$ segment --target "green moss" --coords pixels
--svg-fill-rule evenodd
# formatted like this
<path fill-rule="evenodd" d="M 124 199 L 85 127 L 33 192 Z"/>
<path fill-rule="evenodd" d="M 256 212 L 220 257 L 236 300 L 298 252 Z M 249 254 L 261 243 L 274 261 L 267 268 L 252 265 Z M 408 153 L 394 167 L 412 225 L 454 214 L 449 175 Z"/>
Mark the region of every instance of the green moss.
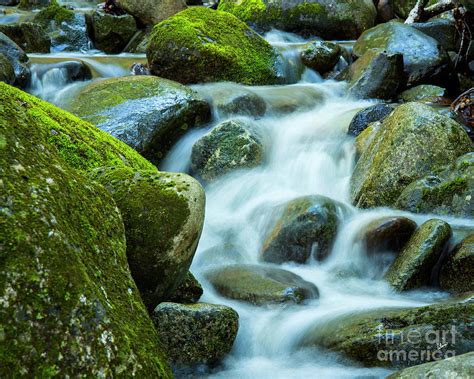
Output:
<path fill-rule="evenodd" d="M 39 23 L 45 26 L 49 26 L 52 20 L 58 25 L 60 25 L 64 22 L 74 20 L 74 12 L 63 7 L 58 4 L 56 0 L 52 0 L 50 5 L 46 8 L 42 10 L 35 16 L 34 21 Z"/>

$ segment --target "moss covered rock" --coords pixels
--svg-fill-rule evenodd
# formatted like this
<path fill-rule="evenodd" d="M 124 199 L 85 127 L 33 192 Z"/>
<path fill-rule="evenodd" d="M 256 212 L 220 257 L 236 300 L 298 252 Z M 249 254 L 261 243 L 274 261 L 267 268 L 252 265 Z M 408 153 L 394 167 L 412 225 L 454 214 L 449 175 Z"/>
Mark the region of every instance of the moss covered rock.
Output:
<path fill-rule="evenodd" d="M 228 118 L 234 116 L 247 116 L 257 118 L 263 117 L 267 109 L 267 105 L 265 100 L 250 89 L 244 87 L 239 88 L 223 88 L 212 93 L 212 104 L 216 109 L 220 118 Z"/>
<path fill-rule="evenodd" d="M 27 53 L 50 53 L 51 41 L 45 31 L 40 25 L 29 22 L 24 22 L 17 24 L 12 24 L 0 25 L 0 31 L 6 35 L 16 43 L 21 48 Z"/>
<path fill-rule="evenodd" d="M 405 246 L 390 267 L 385 275 L 385 279 L 398 291 L 408 290 L 422 287 L 430 284 L 433 269 L 439 260 L 446 246 L 452 235 L 451 227 L 446 222 L 436 219 L 432 219 L 422 224 Z"/>
<path fill-rule="evenodd" d="M 415 101 L 427 103 L 436 102 L 442 97 L 446 95 L 446 90 L 442 87 L 430 85 L 420 85 L 402 92 L 399 96 L 399 100 L 405 102 L 415 102 Z"/>
<path fill-rule="evenodd" d="M 319 297 L 319 292 L 315 285 L 304 280 L 296 274 L 282 269 L 257 265 L 236 264 L 215 269 L 207 273 L 206 277 L 210 282 L 216 291 L 227 298 L 244 301 L 256 305 L 281 304 L 299 304 L 309 299 L 314 299 Z"/>
<path fill-rule="evenodd" d="M 471 234 L 460 243 L 448 256 L 442 267 L 440 277 L 440 283 L 442 288 L 456 293 L 460 293 L 474 291 L 474 234 Z"/>
<path fill-rule="evenodd" d="M 146 25 L 154 25 L 183 10 L 186 9 L 186 2 L 183 0 L 117 0 L 118 4 L 125 10 Z"/>
<path fill-rule="evenodd" d="M 5 55 L 1 54 L 0 55 L 0 82 L 3 82 L 11 85 L 14 84 L 15 80 L 15 74 L 14 69 L 10 61 Z"/>
<path fill-rule="evenodd" d="M 351 195 L 353 203 L 360 207 L 388 206 L 393 205 L 405 188 L 414 181 L 450 163 L 454 163 L 458 157 L 472 150 L 472 144 L 467 134 L 459 124 L 429 107 L 420 103 L 406 103 L 396 108 L 383 122 L 367 142 L 367 147 L 362 153 L 357 163 L 351 179 Z M 371 130 L 367 130 L 358 137 L 363 138 L 370 134 Z"/>
<path fill-rule="evenodd" d="M 103 187 L 87 179 L 80 171 L 84 166 L 69 159 L 77 151 L 68 151 L 64 158 L 65 148 L 54 138 L 66 137 L 65 130 L 71 128 L 71 139 L 83 132 L 85 140 L 91 133 L 96 137 L 91 146 L 104 148 L 110 159 L 114 156 L 114 146 L 89 126 L 40 100 L 0 83 L 0 326 L 0 376 L 50 377 L 63 376 L 117 377 L 132 373 L 145 377 L 171 377 L 155 330 L 143 304 L 127 264 L 123 222 L 114 201 Z M 80 160 L 88 160 L 86 154 Z"/>
<path fill-rule="evenodd" d="M 284 205 L 280 211 L 281 215 L 266 238 L 261 252 L 262 258 L 265 262 L 280 263 L 291 261 L 304 264 L 311 256 L 319 260 L 326 258 L 329 253 L 336 235 L 339 222 L 339 215 L 344 209 L 343 205 L 325 196 L 313 195 L 295 199 Z"/>
<path fill-rule="evenodd" d="M 252 26 L 265 31 L 275 28 L 307 35 L 317 35 L 326 39 L 355 39 L 365 30 L 374 26 L 376 17 L 376 9 L 372 1 L 368 0 L 298 0 L 289 2 L 282 0 L 221 0 L 217 9 L 231 13 Z"/>
<path fill-rule="evenodd" d="M 10 66 L 13 70 L 14 76 L 14 80 L 7 83 L 20 87 L 26 87 L 30 79 L 31 75 L 29 64 L 29 59 L 25 52 L 12 40 L 4 34 L 0 32 L 0 53 L 3 57 L 3 65 L 6 78 L 11 78 L 11 73 Z M 9 64 L 5 61 L 9 61 Z"/>
<path fill-rule="evenodd" d="M 469 153 L 462 156 L 453 164 L 444 168 L 437 172 L 415 181 L 406 187 L 394 205 L 398 208 L 406 210 L 416 213 L 431 213 L 443 215 L 450 215 L 469 218 L 474 216 L 474 153 Z"/>
<path fill-rule="evenodd" d="M 105 186 L 112 195 L 123 216 L 127 242 L 127 254 L 131 272 L 146 304 L 151 310 L 161 301 L 167 299 L 184 279 L 187 273 L 195 252 L 203 226 L 205 196 L 201 185 L 195 180 L 185 174 L 159 173 L 154 170 L 137 171 L 129 168 L 118 168 L 111 167 L 95 170 L 91 177 Z"/>
<path fill-rule="evenodd" d="M 118 16 L 97 9 L 91 16 L 92 37 L 95 47 L 103 51 L 108 54 L 120 54 L 130 41 L 137 31 L 137 27 L 135 19 L 130 15 L 127 14 Z"/>
<path fill-rule="evenodd" d="M 147 50 L 147 56 L 151 72 L 155 75 L 185 83 L 191 83 L 221 81 L 233 81 L 248 84 L 271 84 L 281 81 L 277 72 L 277 53 L 264 39 L 254 32 L 244 23 L 229 13 L 216 11 L 203 7 L 192 7 L 160 23 L 154 27 Z"/>
<path fill-rule="evenodd" d="M 82 89 L 70 102 L 70 110 L 85 120 L 93 123 L 103 130 L 123 141 L 146 157 L 155 162 L 159 161 L 173 143 L 190 128 L 209 119 L 210 115 L 210 108 L 206 101 L 190 88 L 168 80 L 150 76 L 131 76 L 127 77 L 114 78 L 93 82 Z"/>
<path fill-rule="evenodd" d="M 178 287 L 169 297 L 166 301 L 171 302 L 187 304 L 197 303 L 201 297 L 203 293 L 203 289 L 201 285 L 191 272 L 188 272 L 182 282 Z"/>
<path fill-rule="evenodd" d="M 256 126 L 247 121 L 241 120 L 231 120 L 223 123 L 214 128 L 195 143 L 192 149 L 191 164 L 192 170 L 198 174 L 204 180 L 210 182 L 218 177 L 239 169 L 256 167 L 263 162 L 264 155 L 262 139 L 256 130 Z"/>
<path fill-rule="evenodd" d="M 310 328 L 302 342 L 303 346 L 321 346 L 340 353 L 367 366 L 407 367 L 425 363 L 438 357 L 450 357 L 472 351 L 474 344 L 474 301 L 461 303 L 433 305 L 419 308 L 400 310 L 387 309 L 374 310 L 358 314 L 348 314 L 332 320 L 324 324 L 319 323 Z M 416 352 L 408 358 L 410 351 Z M 428 350 L 431 354 L 428 358 Z"/>
<path fill-rule="evenodd" d="M 200 364 L 215 364 L 223 358 L 230 352 L 237 334 L 239 317 L 236 311 L 227 306 L 204 303 L 190 304 L 185 305 L 168 302 L 163 302 L 153 311 L 153 319 L 163 344 L 172 363 L 177 366 L 192 366 Z"/>
<path fill-rule="evenodd" d="M 308 67 L 322 74 L 326 73 L 332 70 L 337 63 L 338 63 L 342 53 L 341 47 L 336 43 L 325 41 L 316 41 L 305 46 L 300 55 L 303 63 Z"/>

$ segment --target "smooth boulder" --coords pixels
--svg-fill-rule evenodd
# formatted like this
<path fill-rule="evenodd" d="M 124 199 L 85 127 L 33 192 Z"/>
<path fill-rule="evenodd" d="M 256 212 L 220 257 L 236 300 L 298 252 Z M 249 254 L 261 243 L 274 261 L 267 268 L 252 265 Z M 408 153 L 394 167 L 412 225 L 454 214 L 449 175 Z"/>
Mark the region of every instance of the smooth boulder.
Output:
<path fill-rule="evenodd" d="M 351 178 L 351 197 L 354 204 L 363 208 L 394 205 L 401 193 L 410 183 L 443 167 L 447 164 L 455 162 L 458 157 L 472 150 L 472 143 L 466 133 L 460 125 L 448 117 L 441 114 L 429 106 L 418 103 L 407 103 L 397 107 L 380 125 L 367 142 L 366 147 L 357 163 Z M 359 137 L 367 134 L 371 131 L 367 129 Z"/>
<path fill-rule="evenodd" d="M 242 264 L 233 264 L 235 265 L 226 266 L 212 270 L 206 274 L 206 278 L 217 292 L 223 296 L 228 298 L 247 302 L 254 305 L 289 304 L 300 304 L 306 300 L 318 298 L 319 294 L 317 287 L 313 284 L 304 280 L 296 274 L 282 269 L 258 265 Z"/>
<path fill-rule="evenodd" d="M 181 283 L 176 289 L 165 301 L 186 304 L 192 304 L 197 303 L 203 294 L 203 289 L 201 285 L 191 272 L 188 272 L 184 279 Z"/>
<path fill-rule="evenodd" d="M 107 13 L 101 10 L 96 10 L 90 17 L 92 39 L 96 48 L 103 51 L 108 54 L 120 54 L 128 44 L 137 31 L 137 27 L 135 19 L 130 15 L 125 14 L 119 16 Z"/>
<path fill-rule="evenodd" d="M 148 63 L 152 74 L 184 83 L 192 83 L 226 81 L 232 81 L 252 85 L 273 84 L 282 81 L 277 67 L 279 59 L 277 54 L 270 44 L 236 17 L 226 12 L 216 11 L 203 7 L 192 7 L 179 13 L 156 25 L 153 30 L 147 50 Z"/>
<path fill-rule="evenodd" d="M 447 257 L 445 262 L 443 263 L 440 274 L 440 284 L 443 289 L 457 293 L 461 293 L 474 291 L 474 234 L 471 234 L 460 242 L 456 247 Z"/>
<path fill-rule="evenodd" d="M 29 22 L 23 22 L 18 24 L 12 24 L 0 25 L 0 32 L 5 34 L 11 39 L 22 49 L 27 53 L 50 53 L 51 41 L 42 27 L 37 24 Z"/>
<path fill-rule="evenodd" d="M 451 227 L 444 221 L 437 219 L 431 219 L 421 225 L 398 255 L 386 273 L 385 278 L 396 291 L 404 291 L 418 288 L 426 286 L 431 283 L 432 273 L 433 269 L 440 259 L 446 246 L 452 235 Z"/>
<path fill-rule="evenodd" d="M 118 0 L 117 3 L 127 12 L 135 17 L 146 25 L 154 25 L 164 20 L 185 9 L 186 9 L 186 2 L 183 0 Z"/>
<path fill-rule="evenodd" d="M 392 106 L 385 104 L 376 104 L 374 105 L 363 109 L 356 113 L 351 122 L 348 128 L 348 134 L 352 136 L 356 137 L 362 133 L 371 123 L 378 121 L 383 121 L 389 114 L 393 112 L 394 108 Z"/>
<path fill-rule="evenodd" d="M 399 95 L 399 100 L 403 102 L 414 102 L 435 103 L 439 100 L 446 95 L 446 90 L 442 87 L 430 85 L 420 85 L 404 91 Z"/>
<path fill-rule="evenodd" d="M 338 44 L 326 41 L 314 41 L 304 47 L 300 54 L 303 64 L 321 74 L 331 71 L 339 61 L 342 54 L 342 49 Z"/>
<path fill-rule="evenodd" d="M 190 128 L 209 119 L 210 115 L 209 106 L 205 100 L 190 88 L 165 79 L 148 76 L 128 76 L 130 77 L 113 78 L 94 82 L 81 89 L 79 93 L 71 100 L 70 110 L 77 115 L 85 120 L 93 123 L 103 130 L 129 145 L 146 157 L 155 162 L 159 161 L 171 146 Z"/>
<path fill-rule="evenodd" d="M 27 86 L 31 76 L 31 72 L 29 66 L 29 59 L 25 52 L 13 41 L 8 37 L 4 34 L 0 32 L 0 53 L 9 63 L 14 73 L 14 79 L 12 83 L 8 83 L 22 88 Z M 8 64 L 6 62 L 2 65 L 8 68 Z M 9 74 L 8 77 L 12 77 Z"/>

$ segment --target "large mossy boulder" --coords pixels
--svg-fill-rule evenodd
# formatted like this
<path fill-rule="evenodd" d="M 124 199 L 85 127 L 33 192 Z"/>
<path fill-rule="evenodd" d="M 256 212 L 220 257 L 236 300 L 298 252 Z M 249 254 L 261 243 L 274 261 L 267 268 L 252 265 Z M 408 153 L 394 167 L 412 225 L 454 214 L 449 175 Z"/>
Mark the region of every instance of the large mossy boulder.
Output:
<path fill-rule="evenodd" d="M 266 238 L 262 248 L 261 256 L 264 261 L 274 263 L 294 262 L 299 263 L 304 263 L 311 257 L 321 260 L 327 257 L 336 236 L 340 215 L 344 210 L 344 205 L 324 196 L 318 195 L 299 197 L 281 207 L 280 214 Z"/>
<path fill-rule="evenodd" d="M 236 170 L 255 167 L 262 163 L 264 156 L 264 151 L 262 139 L 258 132 L 255 125 L 248 121 L 235 119 L 227 121 L 220 124 L 202 137 L 193 145 L 191 159 L 191 169 L 203 179 L 208 182 Z"/>
<path fill-rule="evenodd" d="M 79 93 L 71 100 L 70 107 L 71 111 L 85 120 L 93 123 L 103 130 L 129 145 L 146 157 L 155 162 L 159 161 L 170 147 L 190 128 L 209 119 L 210 115 L 210 108 L 206 101 L 194 91 L 178 83 L 164 79 L 151 76 L 127 76 L 129 77 L 113 78 L 94 82 L 81 89 Z"/>
<path fill-rule="evenodd" d="M 0 53 L 3 57 L 2 72 L 8 72 L 8 75 L 3 74 L 3 76 L 10 79 L 8 83 L 20 87 L 25 87 L 27 86 L 31 76 L 31 72 L 29 66 L 29 59 L 25 52 L 12 40 L 4 34 L 0 32 Z M 14 81 L 11 80 L 11 69 L 13 69 L 14 77 Z"/>
<path fill-rule="evenodd" d="M 450 62 L 448 54 L 441 48 L 436 40 L 408 25 L 394 21 L 380 24 L 375 27 L 364 32 L 357 41 L 353 48 L 353 52 L 356 57 L 362 57 L 369 49 L 379 49 L 383 50 L 388 54 L 403 54 L 405 78 L 405 83 L 409 86 L 424 83 L 447 83 L 449 86 L 453 84 L 450 79 Z"/>
<path fill-rule="evenodd" d="M 437 219 L 432 219 L 422 224 L 396 258 L 385 274 L 385 278 L 396 291 L 404 291 L 423 287 L 429 285 L 431 281 L 433 269 L 440 259 L 452 235 L 451 227 L 444 221 Z"/>
<path fill-rule="evenodd" d="M 292 272 L 277 268 L 258 265 L 240 264 L 236 264 L 215 269 L 205 274 L 207 278 L 218 293 L 225 297 L 236 300 L 244 301 L 254 305 L 299 304 L 306 300 L 318 298 L 319 294 L 317 287 L 313 284 L 304 280 L 300 277 Z"/>
<path fill-rule="evenodd" d="M 462 241 L 459 244 L 447 257 L 441 269 L 440 278 L 440 284 L 443 289 L 457 293 L 461 293 L 474 291 L 474 234 L 471 234 Z"/>
<path fill-rule="evenodd" d="M 474 153 L 469 153 L 459 157 L 455 163 L 412 183 L 405 188 L 398 199 L 395 204 L 397 208 L 406 210 L 416 213 L 431 213 L 443 215 L 449 215 L 468 218 L 474 216 Z"/>
<path fill-rule="evenodd" d="M 219 10 L 230 12 L 253 27 L 265 31 L 275 28 L 305 35 L 316 35 L 326 39 L 356 39 L 365 30 L 374 26 L 377 13 L 372 0 L 362 0 L 355 2 L 351 0 L 298 0 L 289 2 L 284 0 L 221 0 L 218 7 Z"/>
<path fill-rule="evenodd" d="M 472 143 L 466 133 L 460 125 L 448 117 L 440 114 L 436 110 L 420 103 L 406 103 L 396 108 L 371 135 L 371 130 L 375 124 L 370 128 L 366 129 L 358 138 L 370 137 L 357 163 L 351 179 L 351 196 L 353 203 L 360 207 L 366 208 L 378 206 L 393 206 L 401 193 L 410 183 L 443 167 L 447 164 L 455 162 L 458 157 L 472 150 Z"/>
<path fill-rule="evenodd" d="M 101 50 L 108 54 L 120 54 L 130 41 L 137 31 L 137 27 L 135 19 L 130 15 L 126 14 L 122 15 L 114 15 L 97 9 L 90 17 L 92 39 L 96 48 Z"/>
<path fill-rule="evenodd" d="M 152 316 L 161 339 L 171 361 L 177 368 L 184 366 L 194 366 L 202 364 L 214 365 L 225 357 L 231 350 L 237 334 L 239 317 L 236 311 L 227 306 L 204 303 L 190 304 L 180 304 L 168 302 L 163 302 L 155 309 Z"/>
<path fill-rule="evenodd" d="M 81 171 L 94 161 L 121 159 L 116 150 L 121 150 L 123 159 L 134 157 L 134 152 L 121 143 L 114 144 L 109 142 L 112 138 L 62 111 L 40 100 L 0 83 L 0 340 L 0 376 L 50 377 L 55 376 L 67 377 L 90 376 L 118 377 L 133 372 L 142 377 L 167 377 L 171 376 L 156 332 L 129 271 L 126 255 L 126 244 L 123 222 L 115 203 L 105 188 L 89 180 Z M 80 155 L 87 164 L 70 159 L 80 152 L 90 152 L 90 156 Z"/>
<path fill-rule="evenodd" d="M 122 214 L 124 220 L 127 243 L 127 254 L 131 272 L 146 305 L 151 310 L 169 297 L 184 280 L 194 255 L 202 230 L 204 218 L 205 197 L 203 189 L 197 181 L 185 174 L 164 173 L 153 170 L 135 170 L 128 168 L 118 168 L 111 167 L 94 170 L 92 178 L 105 186 L 110 192 Z"/>
<path fill-rule="evenodd" d="M 160 23 L 154 27 L 147 50 L 147 56 L 151 72 L 156 75 L 183 83 L 191 83 L 225 81 L 233 81 L 251 85 L 266 84 L 273 84 L 282 80 L 277 71 L 278 57 L 276 51 L 261 37 L 249 28 L 246 24 L 227 12 L 216 11 L 203 7 L 192 7 Z"/>
<path fill-rule="evenodd" d="M 118 0 L 117 2 L 124 10 L 138 19 L 142 23 L 146 25 L 154 25 L 164 20 L 185 9 L 186 9 L 186 2 L 183 0 Z"/>
<path fill-rule="evenodd" d="M 474 350 L 474 301 L 460 303 L 440 304 L 418 308 L 397 310 L 391 309 L 382 309 L 350 314 L 333 319 L 324 324 L 318 323 L 309 329 L 302 341 L 303 346 L 320 346 L 340 353 L 367 366 L 381 366 L 401 368 L 421 364 L 439 357 L 449 357 L 470 352 Z"/>
<path fill-rule="evenodd" d="M 50 53 L 51 41 L 42 27 L 37 24 L 29 22 L 24 22 L 17 24 L 12 24 L 0 25 L 0 32 L 5 34 L 11 39 L 22 49 L 27 53 Z"/>

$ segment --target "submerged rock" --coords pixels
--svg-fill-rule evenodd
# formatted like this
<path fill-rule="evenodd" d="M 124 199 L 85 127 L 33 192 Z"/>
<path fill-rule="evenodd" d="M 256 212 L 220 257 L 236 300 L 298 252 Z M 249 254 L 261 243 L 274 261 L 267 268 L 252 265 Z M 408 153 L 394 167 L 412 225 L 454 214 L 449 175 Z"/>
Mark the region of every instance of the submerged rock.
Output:
<path fill-rule="evenodd" d="M 94 82 L 81 89 L 75 98 L 71 100 L 71 111 L 87 121 L 91 122 L 129 145 L 146 157 L 155 162 L 159 161 L 172 144 L 190 128 L 197 124 L 208 120 L 210 116 L 210 108 L 206 101 L 190 88 L 168 80 L 150 76 L 128 76 L 130 77 L 113 78 Z"/>
<path fill-rule="evenodd" d="M 92 178 L 105 186 L 110 192 L 123 216 L 127 243 L 127 255 L 132 275 L 148 308 L 153 309 L 159 302 L 169 298 L 185 278 L 194 255 L 202 230 L 204 218 L 205 195 L 201 186 L 197 181 L 185 174 L 164 173 L 153 170 L 135 170 L 128 168 L 117 168 L 112 167 L 95 170 L 92 174 Z"/>
<path fill-rule="evenodd" d="M 221 90 L 213 93 L 213 105 L 217 110 L 220 117 L 239 116 L 247 116 L 257 118 L 263 117 L 267 109 L 267 105 L 264 99 L 250 90 L 243 88 L 239 88 L 239 90 L 229 89 L 224 88 Z"/>
<path fill-rule="evenodd" d="M 290 2 L 282 0 L 247 0 L 243 1 L 235 0 L 220 0 L 218 10 L 230 12 L 253 27 L 266 31 L 273 28 L 305 35 L 317 35 L 326 39 L 355 39 L 365 30 L 374 26 L 377 12 L 372 0 L 358 0 L 357 5 L 351 0 L 298 0 Z"/>
<path fill-rule="evenodd" d="M 406 102 L 415 102 L 415 101 L 427 103 L 433 102 L 437 102 L 440 98 L 446 95 L 446 90 L 442 87 L 430 85 L 419 85 L 403 92 L 399 96 L 399 100 Z"/>
<path fill-rule="evenodd" d="M 441 269 L 440 278 L 440 283 L 442 288 L 457 293 L 469 292 L 474 291 L 474 234 L 470 234 L 449 254 Z"/>
<path fill-rule="evenodd" d="M 50 53 L 51 41 L 46 34 L 43 28 L 37 24 L 28 22 L 22 22 L 24 23 L 14 24 L 0 25 L 0 32 L 5 34 L 27 53 Z"/>
<path fill-rule="evenodd" d="M 227 306 L 202 303 L 184 305 L 170 302 L 160 303 L 153 313 L 153 319 L 162 343 L 172 363 L 177 366 L 192 366 L 202 364 L 216 364 L 230 352 L 237 334 L 239 317 L 236 311 Z"/>
<path fill-rule="evenodd" d="M 433 109 L 420 103 L 406 103 L 396 108 L 382 123 L 369 140 L 366 147 L 357 163 L 351 179 L 351 195 L 353 203 L 360 207 L 366 208 L 378 206 L 390 206 L 394 204 L 404 189 L 412 182 L 450 163 L 454 163 L 458 157 L 472 150 L 472 144 L 467 134 L 460 125 L 446 116 L 440 114 Z M 371 133 L 368 128 L 360 137 Z"/>
<path fill-rule="evenodd" d="M 319 293 L 317 287 L 313 284 L 304 280 L 300 277 L 292 272 L 277 268 L 255 265 L 236 264 L 212 270 L 207 273 L 206 277 L 211 283 L 215 290 L 223 296 L 231 299 L 244 301 L 256 305 L 279 304 L 286 304 L 288 303 L 299 304 L 309 299 L 314 299 L 319 297 Z"/>
<path fill-rule="evenodd" d="M 197 303 L 201 297 L 203 293 L 203 289 L 201 285 L 191 272 L 188 272 L 182 282 L 178 287 L 169 297 L 166 301 L 171 302 L 187 304 Z"/>
<path fill-rule="evenodd" d="M 118 4 L 127 12 L 135 17 L 144 24 L 149 25 L 154 25 L 164 20 L 185 9 L 186 9 L 186 2 L 183 0 L 117 0 Z"/>
<path fill-rule="evenodd" d="M 97 9 L 91 16 L 92 37 L 96 48 L 101 50 L 108 54 L 120 54 L 130 41 L 137 31 L 137 27 L 135 19 L 130 15 L 122 15 L 118 16 L 107 13 Z"/>
<path fill-rule="evenodd" d="M 218 177 L 238 169 L 257 167 L 263 160 L 264 154 L 262 140 L 256 129 L 256 126 L 244 120 L 231 120 L 222 123 L 213 129 L 197 141 L 192 148 L 191 163 L 192 170 L 198 174 L 203 179 L 208 182 L 214 180 Z"/>
<path fill-rule="evenodd" d="M 171 377 L 157 334 L 142 302 L 135 284 L 131 277 L 126 257 L 124 228 L 121 216 L 112 198 L 102 186 L 89 180 L 82 173 L 84 168 L 97 163 L 101 158 L 113 161 L 118 158 L 122 165 L 135 154 L 132 150 L 88 124 L 34 97 L 0 83 L 0 238 L 0 316 L 2 347 L 0 351 L 0 376 L 7 377 L 14 373 L 29 377 L 64 376 L 100 376 L 117 377 L 128 371 L 144 377 Z M 91 152 L 89 156 L 81 154 L 82 163 L 70 159 L 80 152 Z M 119 149 L 123 154 L 123 162 L 116 153 Z"/>
<path fill-rule="evenodd" d="M 418 288 L 429 285 L 432 277 L 432 270 L 439 260 L 446 246 L 452 235 L 452 231 L 448 223 L 437 219 L 432 219 L 422 224 L 405 246 L 390 267 L 385 275 L 385 279 L 398 291 L 403 291 Z"/>
<path fill-rule="evenodd" d="M 265 240 L 261 255 L 263 260 L 267 262 L 280 263 L 292 261 L 299 263 L 304 263 L 311 257 L 322 260 L 328 256 L 337 232 L 339 221 L 339 213 L 344 210 L 344 206 L 333 200 L 324 196 L 315 195 L 297 198 L 282 206 L 283 214 L 278 219 Z"/>
<path fill-rule="evenodd" d="M 371 123 L 378 121 L 382 121 L 395 109 L 391 106 L 386 104 L 376 104 L 358 112 L 353 118 L 349 126 L 348 130 L 348 134 L 353 136 L 357 136 L 361 134 Z"/>
<path fill-rule="evenodd" d="M 31 75 L 29 64 L 29 59 L 25 52 L 13 41 L 4 34 L 0 32 L 0 54 L 4 57 L 3 70 L 5 78 L 10 79 L 9 85 L 10 84 L 20 87 L 26 87 L 30 79 Z M 14 81 L 11 80 L 11 72 L 10 67 L 13 69 L 14 77 Z M 5 62 L 8 61 L 9 65 Z"/>
<path fill-rule="evenodd" d="M 301 59 L 304 65 L 322 74 L 326 73 L 332 70 L 339 61 L 342 54 L 342 49 L 338 44 L 326 41 L 314 41 L 306 46 L 301 53 Z"/>
<path fill-rule="evenodd" d="M 269 43 L 249 28 L 246 24 L 227 12 L 216 11 L 203 7 L 192 7 L 160 23 L 154 27 L 147 50 L 147 57 L 151 72 L 155 75 L 178 81 L 182 83 L 192 83 L 222 81 L 233 81 L 251 85 L 266 84 L 274 84 L 281 81 L 277 68 L 278 57 L 276 52 Z"/>
<path fill-rule="evenodd" d="M 92 79 L 92 73 L 90 68 L 84 62 L 80 61 L 63 61 L 55 63 L 38 65 L 35 70 L 35 74 L 38 79 L 41 79 L 52 70 L 57 69 L 61 71 L 64 75 L 68 83 L 79 81 L 84 81 Z"/>

